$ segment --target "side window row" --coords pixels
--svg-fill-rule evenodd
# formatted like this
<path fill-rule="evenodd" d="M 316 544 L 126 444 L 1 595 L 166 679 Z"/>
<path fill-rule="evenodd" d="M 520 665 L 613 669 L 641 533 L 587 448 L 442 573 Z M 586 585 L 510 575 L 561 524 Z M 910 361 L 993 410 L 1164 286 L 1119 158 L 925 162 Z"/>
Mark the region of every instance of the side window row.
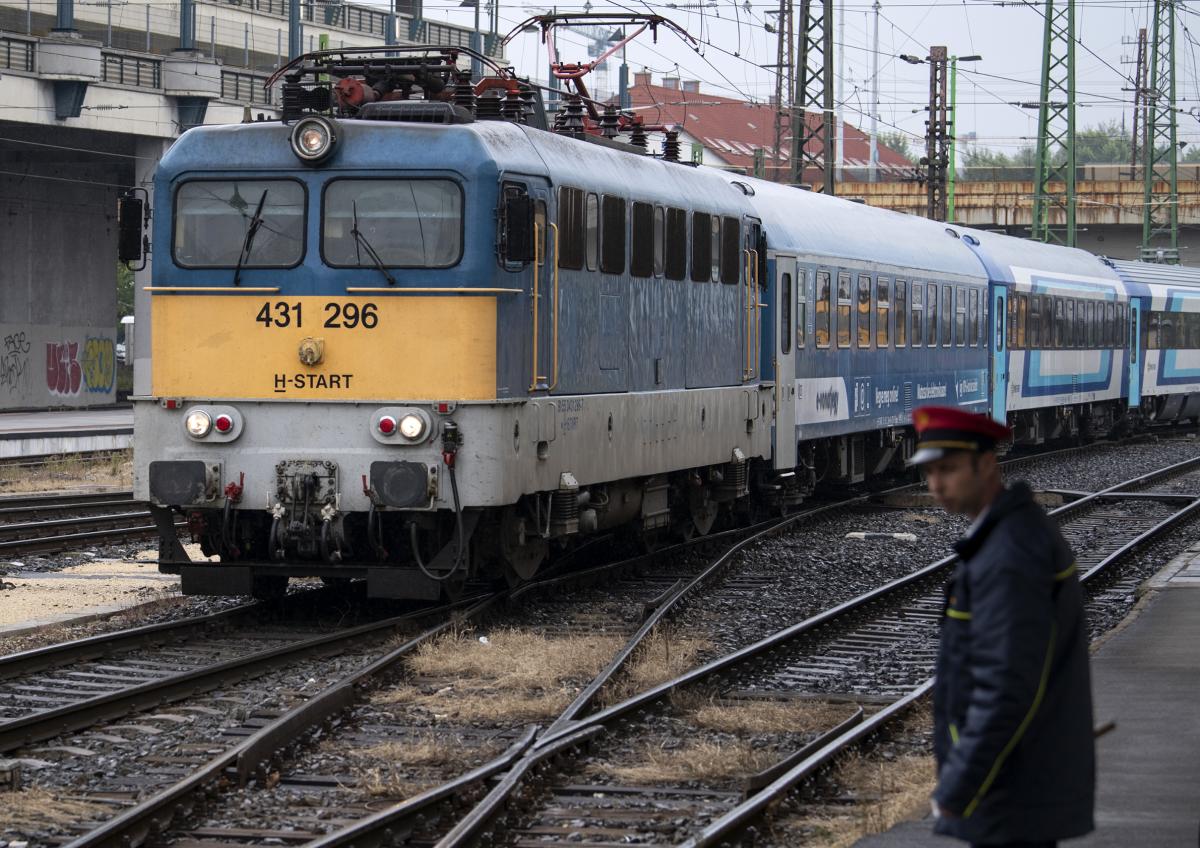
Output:
<path fill-rule="evenodd" d="M 814 343 L 817 348 L 829 348 L 836 337 L 836 347 L 849 348 L 853 335 L 857 348 L 917 347 L 926 344 L 931 347 L 942 346 L 976 347 L 986 345 L 986 300 L 977 288 L 892 279 L 881 275 L 838 273 L 835 286 L 832 271 L 817 270 L 813 287 Z M 800 349 L 806 345 L 808 278 L 806 273 L 799 283 L 796 344 Z"/>
<path fill-rule="evenodd" d="M 1010 349 L 1122 349 L 1128 346 L 1128 304 L 1099 300 L 1034 293 L 1012 293 L 1008 300 L 1007 340 Z"/>
<path fill-rule="evenodd" d="M 1147 349 L 1200 349 L 1200 312 L 1176 312 L 1155 310 L 1143 313 L 1142 322 L 1143 346 Z"/>
<path fill-rule="evenodd" d="M 739 218 L 692 211 L 689 241 L 688 214 L 685 210 L 633 201 L 631 215 L 627 211 L 630 205 L 624 198 L 587 192 L 579 188 L 561 187 L 558 194 L 559 264 L 563 269 L 597 271 L 608 274 L 625 274 L 626 232 L 631 233 L 629 274 L 640 278 L 661 277 L 679 281 L 689 278 L 696 282 L 740 283 L 743 263 L 741 223 Z"/>

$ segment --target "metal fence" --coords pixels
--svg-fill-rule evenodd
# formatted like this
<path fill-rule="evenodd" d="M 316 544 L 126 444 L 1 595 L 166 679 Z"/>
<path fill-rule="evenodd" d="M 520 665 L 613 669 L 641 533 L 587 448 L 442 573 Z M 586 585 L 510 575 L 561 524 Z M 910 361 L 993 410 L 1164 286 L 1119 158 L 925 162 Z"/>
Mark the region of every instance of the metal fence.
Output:
<path fill-rule="evenodd" d="M 102 56 L 102 79 L 106 82 L 131 86 L 157 89 L 161 87 L 161 72 L 162 64 L 160 60 L 120 53 L 103 51 Z"/>
<path fill-rule="evenodd" d="M 275 105 L 277 101 L 275 90 L 268 91 L 263 87 L 267 76 L 257 74 L 223 70 L 221 74 L 221 98 L 252 104 Z"/>
<path fill-rule="evenodd" d="M 0 68 L 29 72 L 34 72 L 35 46 L 36 42 L 7 36 L 0 36 Z"/>

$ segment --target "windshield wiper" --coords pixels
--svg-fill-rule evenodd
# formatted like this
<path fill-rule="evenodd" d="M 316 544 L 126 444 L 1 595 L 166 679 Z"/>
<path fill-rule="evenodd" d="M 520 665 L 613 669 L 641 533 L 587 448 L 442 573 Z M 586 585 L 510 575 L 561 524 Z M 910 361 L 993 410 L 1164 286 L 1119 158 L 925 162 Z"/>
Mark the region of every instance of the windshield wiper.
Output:
<path fill-rule="evenodd" d="M 238 286 L 240 282 L 240 274 L 243 265 L 248 259 L 253 241 L 263 222 L 262 212 L 269 189 L 264 189 L 256 208 L 254 215 L 251 220 L 246 233 L 235 269 L 233 285 Z"/>
<path fill-rule="evenodd" d="M 390 285 L 396 285 L 396 280 L 387 269 L 379 255 L 359 229 L 356 202 L 352 200 L 352 226 L 351 233 L 357 244 L 363 247 L 371 258 L 375 266 L 385 278 Z"/>

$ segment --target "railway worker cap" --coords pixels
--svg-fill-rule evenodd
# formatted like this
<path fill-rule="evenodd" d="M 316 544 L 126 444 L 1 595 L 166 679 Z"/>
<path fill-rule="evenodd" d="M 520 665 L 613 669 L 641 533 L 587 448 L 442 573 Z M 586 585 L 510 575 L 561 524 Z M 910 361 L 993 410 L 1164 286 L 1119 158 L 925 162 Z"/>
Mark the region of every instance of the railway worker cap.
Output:
<path fill-rule="evenodd" d="M 916 451 L 908 461 L 908 465 L 920 465 L 937 460 L 954 451 L 966 451 L 980 453 L 993 450 L 999 442 L 1011 440 L 1012 430 L 987 416 L 952 407 L 924 406 L 913 411 L 912 417 L 917 436 Z"/>

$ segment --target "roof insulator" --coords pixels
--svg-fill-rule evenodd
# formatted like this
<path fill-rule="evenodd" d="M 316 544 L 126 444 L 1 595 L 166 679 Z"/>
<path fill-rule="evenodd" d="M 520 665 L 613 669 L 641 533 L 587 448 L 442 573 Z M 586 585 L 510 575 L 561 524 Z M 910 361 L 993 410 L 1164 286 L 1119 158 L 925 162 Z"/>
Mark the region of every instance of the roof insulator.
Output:
<path fill-rule="evenodd" d="M 473 117 L 476 113 L 476 97 L 473 84 L 472 85 L 470 71 L 464 70 L 456 74 L 453 98 L 455 104 L 468 110 Z"/>
<path fill-rule="evenodd" d="M 642 119 L 638 118 L 633 121 L 631 132 L 630 144 L 645 150 L 648 148 L 648 138 Z"/>
<path fill-rule="evenodd" d="M 524 123 L 524 104 L 522 100 L 521 95 L 518 91 L 510 90 L 509 89 L 501 106 L 502 117 L 506 120 L 518 123 Z"/>
<path fill-rule="evenodd" d="M 666 161 L 679 162 L 681 147 L 679 140 L 679 132 L 676 130 L 666 130 L 663 143 L 663 159 Z"/>
<path fill-rule="evenodd" d="M 619 116 L 615 107 L 608 105 L 605 109 L 604 113 L 601 118 L 600 123 L 602 134 L 605 138 L 612 139 L 616 138 L 619 133 Z"/>

